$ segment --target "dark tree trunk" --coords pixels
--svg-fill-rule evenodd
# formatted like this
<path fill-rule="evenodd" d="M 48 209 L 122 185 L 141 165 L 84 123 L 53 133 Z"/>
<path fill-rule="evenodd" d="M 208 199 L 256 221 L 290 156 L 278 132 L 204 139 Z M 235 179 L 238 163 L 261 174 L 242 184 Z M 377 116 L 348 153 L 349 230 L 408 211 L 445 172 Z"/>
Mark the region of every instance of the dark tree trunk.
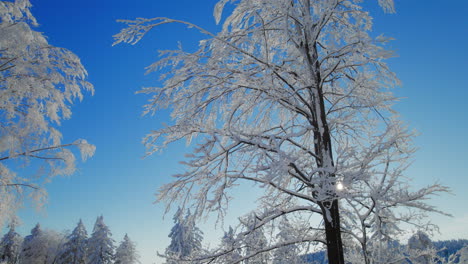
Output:
<path fill-rule="evenodd" d="M 344 258 L 341 234 L 339 207 L 338 199 L 336 199 L 336 194 L 334 188 L 327 193 L 326 201 L 318 202 L 322 212 L 325 228 L 328 259 L 330 264 L 344 264 Z M 320 105 L 320 109 L 318 114 L 320 119 L 319 126 L 317 133 L 318 137 L 316 137 L 318 145 L 316 145 L 316 151 L 322 159 L 318 164 L 318 167 L 330 169 L 334 167 L 333 154 L 332 152 L 330 131 L 327 122 L 325 111 L 323 92 L 321 86 L 318 89 L 318 101 Z M 335 177 L 334 173 L 325 173 L 325 171 L 321 177 Z M 326 159 L 328 164 L 323 164 Z M 317 76 L 318 80 L 321 76 Z"/>
<path fill-rule="evenodd" d="M 318 168 L 333 169 L 334 167 L 333 155 L 331 137 L 330 131 L 328 125 L 325 107 L 325 101 L 323 93 L 322 80 L 317 47 L 317 42 L 311 45 L 307 43 L 308 37 L 306 33 L 305 37 L 306 43 L 305 47 L 310 69 L 313 74 L 314 85 L 311 86 L 312 104 L 312 124 L 314 128 L 315 152 L 319 158 L 315 160 Z M 342 241 L 341 236 L 340 220 L 338 200 L 334 189 L 330 190 L 326 190 L 326 194 L 318 204 L 321 209 L 325 226 L 326 241 L 329 264 L 344 264 L 344 258 Z M 323 171 L 321 175 L 326 183 L 325 177 L 336 177 L 333 173 Z"/>
<path fill-rule="evenodd" d="M 329 264 L 344 264 L 344 258 L 342 241 L 341 236 L 340 224 L 339 213 L 338 200 L 333 200 L 332 204 L 320 204 L 324 217 L 325 228 L 327 247 L 327 253 Z M 329 207 L 328 211 L 330 215 L 330 222 L 327 216 L 327 211 L 326 207 Z"/>

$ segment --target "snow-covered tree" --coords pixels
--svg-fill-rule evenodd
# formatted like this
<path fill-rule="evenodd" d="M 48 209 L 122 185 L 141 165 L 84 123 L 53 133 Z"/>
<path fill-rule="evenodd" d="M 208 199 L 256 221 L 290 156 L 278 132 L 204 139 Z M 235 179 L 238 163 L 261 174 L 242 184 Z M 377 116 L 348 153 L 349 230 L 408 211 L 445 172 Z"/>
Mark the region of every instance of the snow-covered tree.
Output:
<path fill-rule="evenodd" d="M 408 246 L 408 253 L 411 263 L 418 264 L 431 264 L 436 254 L 435 248 L 433 243 L 429 237 L 425 232 L 421 231 L 417 231 L 416 233 L 409 238 L 407 248 Z"/>
<path fill-rule="evenodd" d="M 140 263 L 139 258 L 139 256 L 134 243 L 129 238 L 127 234 L 126 234 L 123 240 L 117 249 L 115 255 L 115 260 L 114 264 L 135 264 Z"/>
<path fill-rule="evenodd" d="M 60 251 L 60 255 L 57 261 L 58 264 L 86 264 L 87 240 L 87 231 L 80 218 L 80 220 L 78 224 L 70 235 L 67 236 L 66 241 L 63 245 Z"/>
<path fill-rule="evenodd" d="M 456 254 L 459 256 L 458 263 L 463 264 L 468 264 L 468 245 L 465 245 L 464 247 L 459 250 Z"/>
<path fill-rule="evenodd" d="M 8 264 L 16 264 L 18 260 L 20 252 L 22 242 L 22 238 L 15 230 L 16 223 L 13 220 L 9 225 L 9 229 L 8 233 L 4 235 L 0 243 L 0 262 Z"/>
<path fill-rule="evenodd" d="M 15 215 L 16 210 L 21 204 L 26 192 L 30 192 L 39 205 L 43 202 L 46 194 L 42 186 L 43 182 L 57 175 L 68 175 L 73 173 L 75 169 L 75 155 L 69 147 L 77 147 L 81 153 L 83 159 L 93 155 L 95 147 L 82 139 L 65 144 L 61 141 L 62 136 L 59 130 L 60 121 L 71 118 L 71 104 L 76 99 L 82 100 L 83 91 L 93 91 L 93 86 L 85 80 L 87 74 L 78 57 L 67 49 L 56 47 L 49 44 L 46 36 L 32 28 L 38 24 L 30 11 L 31 3 L 27 0 L 16 0 L 14 1 L 0 1 L 0 168 L 0 227 L 7 220 Z M 38 177 L 29 177 L 23 175 L 31 175 L 31 170 L 27 174 L 19 169 L 27 165 L 38 168 Z"/>
<path fill-rule="evenodd" d="M 259 221 L 255 213 L 251 213 L 244 218 L 240 220 L 244 228 L 244 232 L 239 235 L 239 239 L 241 240 L 242 246 L 244 248 L 243 257 L 245 264 L 257 264 L 268 263 L 270 259 L 269 252 L 264 252 L 258 253 L 263 249 L 267 247 L 268 241 L 264 233 L 263 228 L 258 228 L 255 222 Z"/>
<path fill-rule="evenodd" d="M 22 248 L 20 256 L 20 260 L 19 263 L 24 264 L 29 263 L 33 264 L 34 263 L 44 263 L 47 249 L 47 244 L 43 241 L 44 235 L 39 223 L 31 230 L 31 234 L 25 237 L 23 241 Z"/>
<path fill-rule="evenodd" d="M 437 254 L 445 260 L 448 260 L 451 255 L 455 255 L 461 249 L 466 246 L 468 246 L 468 240 L 464 239 L 456 239 L 458 240 L 451 239 L 453 240 L 448 240 L 438 241 L 434 242 L 434 246 L 436 249 L 438 253 Z"/>
<path fill-rule="evenodd" d="M 166 248 L 164 256 L 167 264 L 173 264 L 180 263 L 180 261 L 188 261 L 193 258 L 197 258 L 200 253 L 201 253 L 202 247 L 203 234 L 199 228 L 195 224 L 194 216 L 188 211 L 184 216 L 183 210 L 179 208 L 173 217 L 174 225 L 171 230 L 169 235 L 167 236 L 171 238 L 171 244 Z"/>
<path fill-rule="evenodd" d="M 369 263 L 375 264 L 398 263 L 405 263 L 408 258 L 407 250 L 405 250 L 404 246 L 401 246 L 398 241 L 386 239 L 379 239 L 374 237 L 370 239 L 370 240 L 366 246 L 366 256 L 364 256 L 364 252 L 357 246 L 353 247 L 353 252 L 349 252 L 348 255 L 352 255 L 356 262 L 363 258 L 368 259 Z M 350 261 L 354 264 L 355 262 Z"/>
<path fill-rule="evenodd" d="M 43 240 L 47 245 L 45 260 L 42 264 L 56 264 L 60 255 L 61 249 L 66 240 L 66 235 L 62 233 L 52 230 L 45 230 L 44 232 L 44 236 Z"/>
<path fill-rule="evenodd" d="M 300 249 L 297 244 L 287 244 L 276 249 L 273 253 L 273 264 L 293 264 L 302 263 L 300 256 Z M 282 218 L 278 226 L 279 231 L 276 237 L 280 245 L 282 243 L 287 243 L 294 240 L 297 237 L 296 230 L 287 218 Z"/>
<path fill-rule="evenodd" d="M 144 139 L 150 154 L 178 140 L 196 141 L 197 146 L 186 162 L 186 172 L 175 176 L 175 180 L 160 189 L 159 200 L 166 201 L 169 207 L 175 201 L 182 201 L 195 209 L 194 214 L 200 217 L 216 210 L 222 217 L 229 203 L 228 191 L 242 181 L 249 181 L 264 187 L 265 193 L 261 198 L 264 212 L 255 223 L 253 231 L 285 215 L 318 215 L 322 220 L 310 224 L 310 229 L 289 243 L 325 243 L 330 264 L 344 264 L 342 233 L 349 234 L 350 240 L 359 243 L 363 263 L 372 263 L 368 248 L 371 237 L 394 237 L 400 234 L 399 223 L 409 223 L 424 228 L 424 212 L 438 210 L 425 202 L 431 194 L 448 191 L 446 187 L 437 184 L 414 190 L 403 173 L 409 165 L 414 149 L 412 145 L 413 135 L 391 107 L 397 102 L 390 89 L 400 84 L 384 61 L 394 55 L 383 47 L 390 39 L 383 36 L 371 37 L 372 17 L 362 8 L 362 0 L 219 0 L 215 7 L 214 14 L 216 21 L 220 22 L 224 6 L 229 3 L 234 4 L 219 33 L 212 33 L 192 23 L 161 17 L 122 21 L 128 26 L 115 36 L 116 43 L 123 42 L 136 43 L 154 27 L 170 23 L 180 23 L 204 33 L 207 39 L 200 41 L 196 52 L 188 52 L 182 49 L 161 52 L 161 59 L 147 68 L 149 72 L 161 71 L 162 85 L 146 88 L 140 92 L 153 95 L 145 111 L 149 113 L 168 108 L 172 110 L 172 123 L 152 132 Z M 393 0 L 378 0 L 385 11 L 393 11 Z M 279 244 L 261 250 L 275 249 Z"/>
<path fill-rule="evenodd" d="M 240 254 L 242 253 L 238 246 L 236 244 L 240 242 L 238 241 L 237 241 L 235 232 L 231 226 L 230 225 L 228 231 L 224 233 L 223 237 L 221 239 L 221 246 L 220 244 L 218 251 L 222 254 L 218 259 L 217 258 L 215 263 L 233 263 L 240 259 L 241 259 L 242 255 Z"/>
<path fill-rule="evenodd" d="M 114 240 L 111 238 L 112 234 L 109 228 L 105 224 L 103 220 L 103 216 L 99 216 L 96 221 L 91 236 L 88 241 L 88 248 L 87 255 L 89 264 L 109 264 L 113 263 L 115 246 L 114 245 Z"/>
<path fill-rule="evenodd" d="M 64 241 L 64 236 L 57 232 L 50 230 L 42 230 L 39 223 L 31 230 L 31 234 L 25 237 L 22 245 L 22 249 L 20 254 L 19 261 L 20 264 L 51 264 L 55 263 L 58 257 L 59 251 Z"/>

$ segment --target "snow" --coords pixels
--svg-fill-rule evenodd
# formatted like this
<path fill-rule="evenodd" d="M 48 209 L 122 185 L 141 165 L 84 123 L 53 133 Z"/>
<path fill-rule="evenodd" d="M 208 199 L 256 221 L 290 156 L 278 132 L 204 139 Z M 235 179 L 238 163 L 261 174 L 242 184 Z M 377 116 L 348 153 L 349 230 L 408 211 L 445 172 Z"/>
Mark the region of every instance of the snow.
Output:
<path fill-rule="evenodd" d="M 177 202 L 193 210 L 196 217 L 201 218 L 215 211 L 221 220 L 228 209 L 231 189 L 242 181 L 258 184 L 264 191 L 252 230 L 258 230 L 274 222 L 284 215 L 293 219 L 300 215 L 319 215 L 323 221 L 309 224 L 314 233 L 297 240 L 296 244 L 323 242 L 323 228 L 330 225 L 334 232 L 350 235 L 344 243 L 361 247 L 362 257 L 367 263 L 372 256 L 366 251 L 372 239 L 396 238 L 403 233 L 399 225 L 411 223 L 425 230 L 431 226 L 423 221 L 426 212 L 444 213 L 426 202 L 429 196 L 450 191 L 445 185 L 433 184 L 413 191 L 404 173 L 411 161 L 414 150 L 412 143 L 415 133 L 410 131 L 392 107 L 397 100 L 390 90 L 401 83 L 384 61 L 394 55 L 383 46 L 390 40 L 382 36 L 372 38 L 372 16 L 362 10 L 361 1 L 299 1 L 279 0 L 269 1 L 237 0 L 232 12 L 224 21 L 221 33 L 212 33 L 188 22 L 161 18 L 125 20 L 127 27 L 115 36 L 116 43 L 125 42 L 135 44 L 153 28 L 168 23 L 180 23 L 192 27 L 205 34 L 206 38 L 195 52 L 184 51 L 182 47 L 172 51 L 162 51 L 160 60 L 148 66 L 148 73 L 162 70 L 160 86 L 146 88 L 140 92 L 152 95 L 144 113 L 153 113 L 167 109 L 171 110 L 172 123 L 150 133 L 144 140 L 150 155 L 180 140 L 196 145 L 184 161 L 185 172 L 175 175 L 173 181 L 161 187 L 158 193 L 158 201 L 166 201 L 168 208 Z M 215 7 L 214 14 L 216 22 L 220 22 L 223 9 L 229 1 L 220 0 Z M 276 248 L 265 244 L 263 249 L 257 248 L 245 255 L 255 257 Z M 393 12 L 393 0 L 382 0 L 378 3 L 387 12 Z M 342 221 L 340 230 L 334 224 L 341 218 L 330 208 L 338 202 Z M 328 236 L 327 242 L 336 241 L 333 236 Z"/>
<path fill-rule="evenodd" d="M 36 204 L 41 206 L 47 194 L 42 183 L 58 175 L 69 175 L 75 172 L 75 155 L 69 147 L 77 147 L 81 152 L 83 159 L 93 155 L 95 147 L 83 140 L 78 140 L 70 144 L 62 144 L 62 135 L 58 129 L 62 120 L 71 118 L 71 106 L 74 101 L 83 99 L 83 92 L 93 92 L 93 85 L 86 81 L 87 72 L 76 55 L 67 49 L 54 46 L 48 43 L 47 36 L 33 29 L 38 24 L 30 11 L 31 4 L 28 0 L 0 1 L 0 118 L 2 122 L 0 140 L 0 195 L 2 202 L 0 206 L 0 225 L 4 226 L 5 222 L 14 218 L 17 210 L 23 203 L 24 197 L 32 197 L 36 199 Z M 30 167 L 31 171 L 37 170 L 40 177 L 25 176 L 21 173 L 16 173 L 26 166 Z M 30 175 L 35 173 L 26 173 Z"/>

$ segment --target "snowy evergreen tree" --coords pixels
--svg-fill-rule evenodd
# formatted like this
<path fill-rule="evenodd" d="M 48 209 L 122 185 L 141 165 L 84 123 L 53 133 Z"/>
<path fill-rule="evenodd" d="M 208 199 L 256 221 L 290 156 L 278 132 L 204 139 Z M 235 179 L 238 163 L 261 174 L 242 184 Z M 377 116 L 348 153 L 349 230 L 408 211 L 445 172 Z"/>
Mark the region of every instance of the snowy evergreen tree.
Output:
<path fill-rule="evenodd" d="M 0 262 L 3 262 L 7 264 L 16 264 L 19 258 L 20 251 L 23 238 L 15 231 L 15 221 L 9 224 L 9 229 L 8 233 L 4 235 L 0 243 Z"/>
<path fill-rule="evenodd" d="M 103 216 L 99 216 L 97 219 L 93 229 L 93 232 L 91 236 L 88 241 L 88 250 L 87 252 L 88 264 L 109 264 L 113 263 L 114 251 L 115 247 L 114 245 L 114 241 L 111 237 L 112 235 L 108 227 L 104 223 Z"/>
<path fill-rule="evenodd" d="M 435 184 L 413 191 L 404 172 L 411 162 L 414 149 L 412 142 L 414 134 L 392 108 L 398 99 L 392 93 L 391 89 L 400 83 L 385 61 L 395 55 L 385 48 L 389 38 L 371 33 L 373 19 L 363 6 L 363 0 L 219 0 L 214 9 L 215 20 L 220 23 L 225 5 L 232 4 L 219 32 L 212 32 L 192 23 L 164 17 L 121 21 L 128 25 L 115 36 L 116 42 L 136 43 L 153 28 L 170 23 L 179 23 L 199 31 L 206 37 L 198 43 L 196 51 L 190 52 L 182 49 L 161 52 L 161 59 L 148 67 L 148 72 L 160 72 L 161 84 L 141 90 L 151 96 L 145 113 L 169 109 L 173 118 L 170 123 L 150 133 L 144 140 L 150 154 L 178 140 L 197 143 L 185 162 L 186 170 L 160 189 L 158 200 L 166 201 L 169 206 L 178 200 L 191 205 L 198 217 L 216 211 L 222 217 L 228 209 L 231 189 L 245 181 L 260 185 L 264 192 L 259 201 L 267 205 L 252 230 L 260 228 L 285 215 L 292 217 L 296 214 L 315 215 L 321 219 L 309 224 L 309 229 L 291 243 L 326 242 L 329 264 L 345 264 L 342 234 L 349 234 L 360 245 L 364 264 L 372 263 L 367 250 L 373 234 L 395 237 L 401 230 L 397 225 L 409 223 L 424 226 L 424 212 L 441 212 L 427 203 L 428 196 L 449 190 L 444 186 Z M 394 12 L 393 0 L 378 0 L 384 11 Z M 257 247 L 260 254 L 268 248 Z M 271 244 L 268 249 L 274 250 L 276 246 Z M 223 254 L 210 256 L 215 259 Z"/>
<path fill-rule="evenodd" d="M 30 12 L 31 4 L 28 0 L 17 0 L 13 1 L 0 1 L 0 162 L 0 227 L 6 221 L 14 217 L 17 208 L 21 206 L 24 197 L 33 197 L 36 204 L 41 205 L 45 200 L 46 194 L 43 184 L 52 177 L 59 175 L 71 175 L 75 169 L 75 155 L 69 147 L 77 147 L 84 159 L 93 155 L 95 147 L 80 139 L 67 144 L 62 143 L 62 135 L 59 129 L 60 122 L 71 117 L 71 103 L 77 99 L 82 100 L 84 91 L 93 91 L 93 86 L 85 80 L 87 75 L 86 71 L 77 56 L 67 49 L 56 47 L 49 44 L 46 36 L 32 28 L 38 25 L 35 18 Z M 41 177 L 28 177 L 34 169 L 40 170 Z M 20 170 L 25 166 L 29 166 L 27 174 Z M 32 195 L 25 195 L 28 191 Z"/>
<path fill-rule="evenodd" d="M 42 264 L 56 264 L 58 259 L 60 255 L 61 249 L 66 240 L 66 236 L 63 234 L 53 230 L 44 230 L 43 235 L 42 241 L 44 241 L 43 243 L 47 245 L 47 248 L 45 254 L 45 260 Z"/>
<path fill-rule="evenodd" d="M 238 260 L 242 257 L 241 253 L 242 253 L 238 246 L 236 244 L 240 242 L 235 238 L 236 234 L 235 234 L 233 229 L 230 225 L 229 228 L 227 232 L 224 232 L 224 234 L 221 240 L 221 244 L 218 251 L 222 252 L 222 256 L 221 256 L 217 259 L 216 259 L 215 263 L 233 263 Z"/>
<path fill-rule="evenodd" d="M 169 235 L 168 235 L 171 239 L 170 245 L 166 248 L 165 252 L 166 264 L 176 264 L 180 262 L 177 260 L 187 260 L 196 256 L 201 253 L 202 247 L 203 234 L 200 229 L 196 227 L 194 218 L 189 211 L 184 215 L 182 210 L 183 209 L 179 208 L 173 218 L 174 224 Z"/>
<path fill-rule="evenodd" d="M 47 243 L 44 243 L 44 237 L 43 232 L 39 223 L 31 230 L 31 234 L 25 237 L 22 246 L 22 251 L 21 249 L 19 264 L 42 264 L 46 262 Z"/>
<path fill-rule="evenodd" d="M 434 246 L 431 240 L 428 235 L 424 232 L 420 231 L 418 231 L 413 235 L 412 235 L 408 241 L 408 247 L 413 250 L 424 250 L 430 248 Z"/>
<path fill-rule="evenodd" d="M 42 230 L 39 223 L 31 230 L 31 234 L 25 237 L 22 245 L 22 249 L 20 254 L 19 261 L 20 264 L 51 264 L 55 263 L 58 257 L 59 251 L 64 241 L 64 236 L 57 232 L 50 230 Z"/>
<path fill-rule="evenodd" d="M 280 247 L 274 251 L 273 264 L 293 264 L 302 263 L 300 256 L 299 258 L 300 250 L 298 244 L 287 244 Z M 281 220 L 278 226 L 279 231 L 276 237 L 280 245 L 292 241 L 297 238 L 296 228 L 294 228 L 286 217 L 281 219 Z"/>
<path fill-rule="evenodd" d="M 135 244 L 129 238 L 127 234 L 126 234 L 123 240 L 117 249 L 115 255 L 115 260 L 114 264 L 135 264 L 140 263 L 139 258 L 138 252 L 136 250 Z"/>
<path fill-rule="evenodd" d="M 461 264 L 468 264 L 468 245 L 466 245 L 457 252 L 458 257 L 459 255 L 458 263 Z"/>
<path fill-rule="evenodd" d="M 267 247 L 268 243 L 266 236 L 264 235 L 263 228 L 257 226 L 258 219 L 255 213 L 252 213 L 243 219 L 241 219 L 241 223 L 244 227 L 245 232 L 242 233 L 238 239 L 240 239 L 245 249 L 243 254 L 243 258 L 247 258 L 244 261 L 245 264 L 259 264 L 268 263 L 270 259 L 269 252 L 257 253 L 261 250 Z"/>
<path fill-rule="evenodd" d="M 414 235 L 412 235 L 408 241 L 408 253 L 410 261 L 414 264 L 431 264 L 433 259 L 436 257 L 436 253 L 435 248 L 433 243 L 427 234 L 421 231 L 417 231 Z"/>
<path fill-rule="evenodd" d="M 66 241 L 63 245 L 60 251 L 60 255 L 57 261 L 58 264 L 86 264 L 87 240 L 87 231 L 80 218 L 80 220 L 78 224 L 70 235 L 67 236 Z"/>
<path fill-rule="evenodd" d="M 383 238 L 379 237 L 372 237 L 367 245 L 365 249 L 366 250 L 365 255 L 359 247 L 355 247 L 353 252 L 355 256 L 359 255 L 359 257 L 368 259 L 370 263 L 375 264 L 400 263 L 404 263 L 408 257 L 407 250 L 396 241 Z M 356 261 L 360 258 L 356 258 L 355 257 Z"/>
<path fill-rule="evenodd" d="M 445 260 L 448 260 L 450 256 L 455 255 L 461 249 L 466 246 L 468 246 L 468 240 L 464 239 L 456 239 L 458 240 L 451 239 L 453 240 L 448 240 L 438 241 L 434 242 L 434 245 L 438 253 L 437 254 Z"/>

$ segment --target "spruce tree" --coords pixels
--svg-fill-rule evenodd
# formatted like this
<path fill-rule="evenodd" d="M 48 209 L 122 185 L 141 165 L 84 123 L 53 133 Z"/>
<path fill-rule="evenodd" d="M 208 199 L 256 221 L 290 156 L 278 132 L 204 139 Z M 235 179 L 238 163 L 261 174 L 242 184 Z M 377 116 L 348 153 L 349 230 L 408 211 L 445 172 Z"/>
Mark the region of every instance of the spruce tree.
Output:
<path fill-rule="evenodd" d="M 178 263 L 177 259 L 181 259 L 186 260 L 192 258 L 198 254 L 202 250 L 202 245 L 203 233 L 199 228 L 195 226 L 195 222 L 189 210 L 184 218 L 181 208 L 179 208 L 173 218 L 175 224 L 171 230 L 169 236 L 171 239 L 170 245 L 166 248 L 166 252 L 167 264 L 174 264 Z"/>
<path fill-rule="evenodd" d="M 257 223 L 258 219 L 254 212 L 245 217 L 241 222 L 245 229 L 245 232 L 243 233 L 243 237 L 240 238 L 245 247 L 244 257 L 249 257 L 245 260 L 245 264 L 258 264 L 267 263 L 269 258 L 269 252 L 259 253 L 258 252 L 267 246 L 268 242 L 266 237 L 261 227 L 257 227 Z"/>
<path fill-rule="evenodd" d="M 39 222 L 31 231 L 30 235 L 26 236 L 22 244 L 22 249 L 20 255 L 19 264 L 41 264 L 46 262 L 46 257 L 48 248 L 45 240 L 44 242 L 44 233 L 40 226 Z"/>
<path fill-rule="evenodd" d="M 22 240 L 22 238 L 15 230 L 15 225 L 17 225 L 13 222 L 9 224 L 9 229 L 8 233 L 4 235 L 0 243 L 0 260 L 2 263 L 11 264 L 17 263 L 19 257 Z"/>
<path fill-rule="evenodd" d="M 135 264 L 140 263 L 139 258 L 138 251 L 137 253 L 135 243 L 130 240 L 127 234 L 126 234 L 123 240 L 119 246 L 116 251 L 114 264 Z"/>
<path fill-rule="evenodd" d="M 80 218 L 80 220 L 78 224 L 73 231 L 67 238 L 67 240 L 62 247 L 60 255 L 58 260 L 58 264 L 86 264 L 87 238 L 87 231 Z"/>
<path fill-rule="evenodd" d="M 221 240 L 221 247 L 220 247 L 222 251 L 228 252 L 230 253 L 226 254 L 220 258 L 219 263 L 230 263 L 234 262 L 242 257 L 241 252 L 236 246 L 237 241 L 236 240 L 234 231 L 230 225 L 229 228 L 228 232 L 224 232 L 224 234 Z"/>
<path fill-rule="evenodd" d="M 279 227 L 278 225 L 279 231 L 276 236 L 278 243 L 283 245 L 273 252 L 274 257 L 273 264 L 294 264 L 302 262 L 299 256 L 299 245 L 294 243 L 290 244 L 289 243 L 297 239 L 297 235 L 294 228 L 287 218 L 283 218 L 280 222 Z"/>
<path fill-rule="evenodd" d="M 104 223 L 103 216 L 99 216 L 96 221 L 92 234 L 88 241 L 88 245 L 87 258 L 89 264 L 109 264 L 113 263 L 114 249 L 114 241 L 111 237 L 112 235 L 108 227 Z"/>

